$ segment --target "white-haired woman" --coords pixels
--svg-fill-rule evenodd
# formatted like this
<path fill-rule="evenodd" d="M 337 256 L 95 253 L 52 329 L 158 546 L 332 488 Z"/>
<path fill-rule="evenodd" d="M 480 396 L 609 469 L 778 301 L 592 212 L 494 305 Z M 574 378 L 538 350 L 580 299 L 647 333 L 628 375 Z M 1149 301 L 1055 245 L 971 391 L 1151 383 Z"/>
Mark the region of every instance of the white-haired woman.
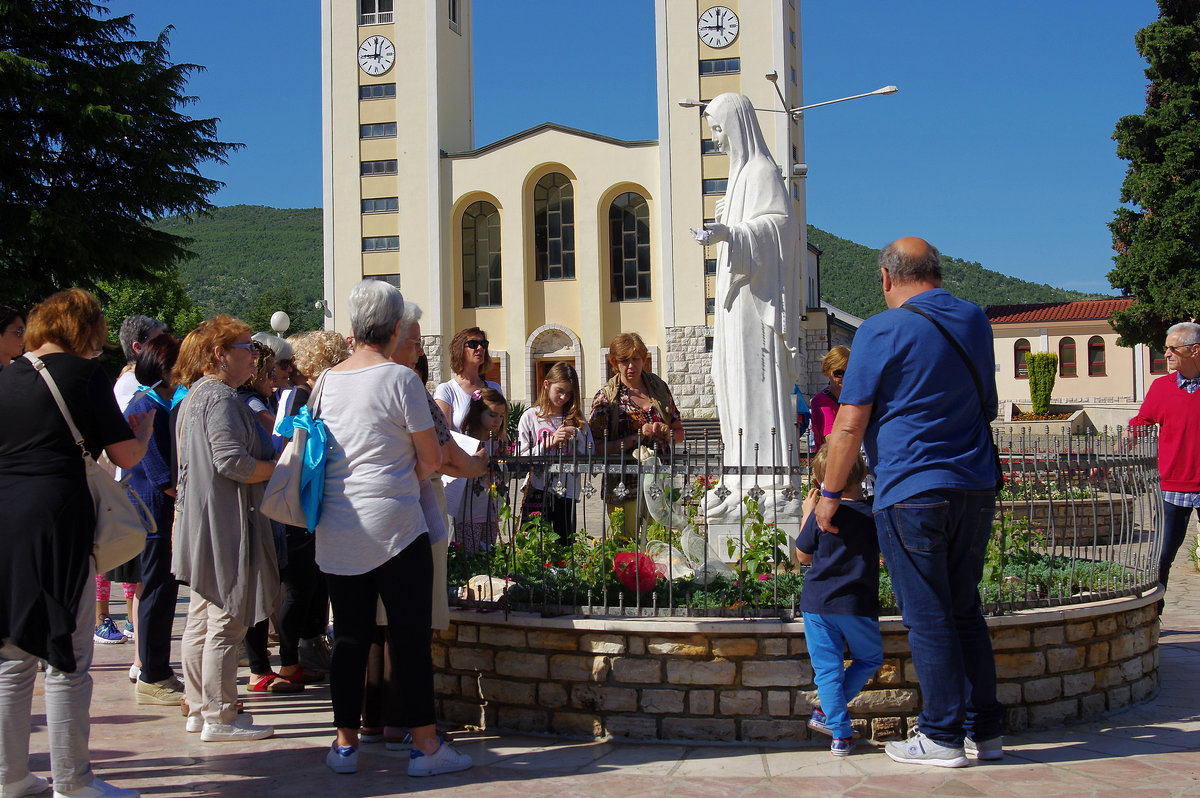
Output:
<path fill-rule="evenodd" d="M 408 769 L 409 775 L 422 776 L 467 769 L 472 760 L 438 739 L 435 726 L 431 635 L 432 551 L 425 518 L 420 508 L 420 482 L 441 466 L 441 455 L 425 391 L 415 372 L 390 360 L 405 330 L 403 321 L 404 301 L 398 290 L 382 281 L 363 280 L 350 291 L 349 316 L 356 347 L 353 356 L 326 372 L 319 400 L 319 415 L 326 424 L 329 439 L 322 515 L 316 530 L 316 559 L 326 577 L 335 620 L 331 686 L 337 737 L 325 760 L 336 773 L 353 773 L 356 769 L 367 653 L 374 634 L 376 605 L 381 599 L 387 612 L 393 671 L 405 688 L 400 724 L 409 727 L 413 742 Z"/>

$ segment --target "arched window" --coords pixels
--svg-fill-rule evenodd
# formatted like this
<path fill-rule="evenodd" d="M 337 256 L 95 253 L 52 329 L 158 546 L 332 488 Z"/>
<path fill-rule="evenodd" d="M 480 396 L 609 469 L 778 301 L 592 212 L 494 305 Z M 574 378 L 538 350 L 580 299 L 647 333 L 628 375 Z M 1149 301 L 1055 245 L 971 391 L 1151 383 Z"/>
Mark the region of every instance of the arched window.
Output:
<path fill-rule="evenodd" d="M 462 228 L 463 308 L 498 306 L 502 304 L 501 283 L 501 237 L 499 213 L 494 205 L 483 200 L 468 206 L 462 215 Z"/>
<path fill-rule="evenodd" d="M 573 187 L 568 177 L 560 173 L 552 173 L 541 178 L 535 186 L 533 200 L 536 280 L 575 279 L 575 268 Z"/>
<path fill-rule="evenodd" d="M 651 299 L 649 206 L 644 197 L 636 193 L 629 192 L 620 195 L 612 202 L 609 211 L 612 292 L 611 296 L 613 302 Z"/>
<path fill-rule="evenodd" d="M 1025 357 L 1031 350 L 1028 339 L 1021 338 L 1016 341 L 1014 345 L 1014 359 L 1015 365 L 1014 376 L 1018 379 L 1025 379 L 1029 376 Z"/>
<path fill-rule="evenodd" d="M 1088 376 L 1104 376 L 1106 372 L 1104 339 L 1100 336 L 1092 336 L 1088 342 Z"/>
<path fill-rule="evenodd" d="M 1073 377 L 1077 376 L 1076 356 L 1076 346 L 1073 338 L 1069 337 L 1064 337 L 1059 344 L 1059 377 Z"/>

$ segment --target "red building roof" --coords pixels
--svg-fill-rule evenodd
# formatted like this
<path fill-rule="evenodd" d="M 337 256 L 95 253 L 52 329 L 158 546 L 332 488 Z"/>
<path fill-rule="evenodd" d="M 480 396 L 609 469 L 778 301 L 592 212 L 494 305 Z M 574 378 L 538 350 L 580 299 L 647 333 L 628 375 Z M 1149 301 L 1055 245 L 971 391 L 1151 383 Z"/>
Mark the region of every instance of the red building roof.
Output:
<path fill-rule="evenodd" d="M 985 312 L 992 324 L 1029 323 L 1063 321 L 1108 320 L 1114 312 L 1128 308 L 1134 302 L 1133 298 L 1110 298 L 1104 299 L 1046 303 L 999 305 L 989 306 Z"/>

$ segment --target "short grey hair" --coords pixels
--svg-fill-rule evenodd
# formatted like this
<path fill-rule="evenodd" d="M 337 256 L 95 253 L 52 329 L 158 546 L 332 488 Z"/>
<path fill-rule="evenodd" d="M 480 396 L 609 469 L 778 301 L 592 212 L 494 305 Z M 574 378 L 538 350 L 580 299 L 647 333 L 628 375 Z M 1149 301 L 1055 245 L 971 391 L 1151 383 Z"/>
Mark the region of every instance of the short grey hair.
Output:
<path fill-rule="evenodd" d="M 901 285 L 913 282 L 941 281 L 943 273 L 940 254 L 936 247 L 928 244 L 928 250 L 923 257 L 915 258 L 893 244 L 880 251 L 878 265 L 887 270 L 892 280 Z"/>
<path fill-rule="evenodd" d="M 1190 345 L 1200 343 L 1200 324 L 1193 322 L 1180 322 L 1170 327 L 1167 331 L 1167 337 L 1177 333 L 1181 339 L 1181 345 Z"/>
<path fill-rule="evenodd" d="M 402 318 L 406 304 L 399 289 L 384 281 L 368 278 L 357 283 L 349 294 L 349 318 L 353 334 L 357 342 L 374 345 L 386 344 L 393 337 L 397 324 Z"/>
<path fill-rule="evenodd" d="M 252 340 L 261 344 L 269 348 L 272 352 L 276 361 L 283 360 L 288 360 L 293 358 L 293 349 L 290 343 L 286 340 L 272 333 L 264 332 L 260 332 L 252 335 Z"/>
<path fill-rule="evenodd" d="M 137 314 L 126 317 L 120 327 L 118 336 L 127 364 L 135 361 L 137 356 L 133 349 L 133 343 L 143 344 L 155 335 L 166 330 L 167 324 L 144 315 Z"/>
<path fill-rule="evenodd" d="M 423 312 L 421 308 L 415 303 L 407 300 L 404 304 L 404 311 L 401 317 L 401 326 L 402 330 L 407 331 L 410 327 L 421 319 Z"/>

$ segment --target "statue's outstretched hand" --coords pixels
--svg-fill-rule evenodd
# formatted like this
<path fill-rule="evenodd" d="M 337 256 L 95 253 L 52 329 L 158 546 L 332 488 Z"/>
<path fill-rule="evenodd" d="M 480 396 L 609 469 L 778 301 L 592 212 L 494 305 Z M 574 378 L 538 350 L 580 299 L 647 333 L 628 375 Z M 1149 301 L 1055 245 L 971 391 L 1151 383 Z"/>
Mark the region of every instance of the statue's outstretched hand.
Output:
<path fill-rule="evenodd" d="M 728 242 L 730 238 L 729 231 L 729 227 L 718 222 L 708 222 L 704 224 L 705 230 L 709 235 L 707 243 L 713 243 Z"/>
<path fill-rule="evenodd" d="M 689 230 L 697 242 L 698 242 L 702 245 L 708 245 L 710 238 L 710 232 L 702 228 L 693 227 L 689 227 Z"/>

